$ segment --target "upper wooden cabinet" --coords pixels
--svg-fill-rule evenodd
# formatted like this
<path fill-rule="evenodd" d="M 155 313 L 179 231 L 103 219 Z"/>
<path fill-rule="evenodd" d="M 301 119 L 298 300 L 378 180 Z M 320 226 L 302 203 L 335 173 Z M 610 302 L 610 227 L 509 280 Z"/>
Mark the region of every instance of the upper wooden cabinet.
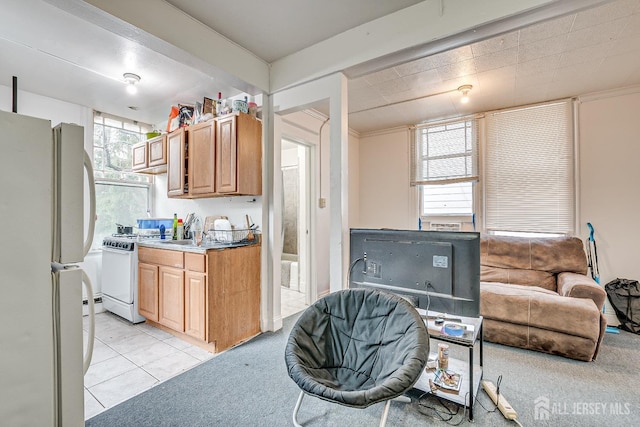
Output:
<path fill-rule="evenodd" d="M 234 113 L 206 122 L 179 129 L 169 134 L 167 138 L 168 164 L 167 169 L 168 197 L 197 198 L 236 195 L 261 195 L 262 187 L 262 123 L 250 115 L 242 113 Z"/>
<path fill-rule="evenodd" d="M 148 147 L 148 166 L 152 168 L 164 166 L 164 171 L 166 171 L 167 159 L 167 135 L 162 135 L 147 141 Z"/>
<path fill-rule="evenodd" d="M 167 135 L 162 135 L 134 145 L 132 149 L 132 170 L 136 172 L 142 173 L 157 174 L 167 172 Z"/>
<path fill-rule="evenodd" d="M 188 165 L 190 179 L 189 186 L 189 195 L 193 197 L 201 197 L 214 195 L 215 191 L 215 178 L 216 132 L 215 121 L 210 121 L 190 126 L 187 130 L 187 138 L 189 146 L 189 167 Z"/>
<path fill-rule="evenodd" d="M 133 145 L 132 150 L 132 171 L 140 171 L 148 168 L 148 162 L 147 153 L 148 145 L 146 141 Z"/>
<path fill-rule="evenodd" d="M 167 175 L 168 197 L 183 197 L 188 195 L 189 178 L 188 173 L 188 148 L 186 138 L 186 133 L 184 128 L 180 128 L 167 135 L 167 151 L 168 155 L 167 164 Z"/>
<path fill-rule="evenodd" d="M 260 121 L 250 115 L 242 113 L 237 113 L 217 118 L 216 147 L 216 192 L 225 195 L 233 194 L 242 195 L 261 195 L 262 187 L 262 125 Z"/>

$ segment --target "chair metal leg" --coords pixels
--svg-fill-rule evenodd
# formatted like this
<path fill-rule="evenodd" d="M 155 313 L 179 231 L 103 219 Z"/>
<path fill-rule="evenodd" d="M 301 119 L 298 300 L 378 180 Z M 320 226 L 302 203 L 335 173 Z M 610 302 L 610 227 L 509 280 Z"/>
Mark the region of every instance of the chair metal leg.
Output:
<path fill-rule="evenodd" d="M 299 410 L 304 396 L 304 392 L 301 391 L 293 412 L 293 423 L 295 427 L 303 427 L 298 423 L 297 419 L 297 415 Z"/>
<path fill-rule="evenodd" d="M 387 400 L 384 407 L 382 417 L 380 423 L 380 427 L 384 427 L 386 425 L 386 421 L 388 416 L 389 408 L 390 408 L 391 400 Z"/>
<path fill-rule="evenodd" d="M 400 396 L 400 397 L 386 401 L 384 406 L 382 415 L 379 427 L 385 427 L 390 407 L 391 401 L 396 400 L 405 403 L 407 398 L 410 403 L 411 399 L 404 396 Z M 297 416 L 305 393 L 301 392 L 294 408 L 292 419 L 295 427 L 303 427 L 297 420 Z"/>

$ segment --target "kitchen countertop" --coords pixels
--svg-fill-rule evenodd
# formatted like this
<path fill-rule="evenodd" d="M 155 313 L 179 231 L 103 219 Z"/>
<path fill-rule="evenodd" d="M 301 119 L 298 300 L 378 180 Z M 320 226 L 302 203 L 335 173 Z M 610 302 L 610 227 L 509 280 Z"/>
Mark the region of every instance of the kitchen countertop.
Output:
<path fill-rule="evenodd" d="M 231 243 L 217 243 L 219 242 L 204 243 L 200 246 L 198 246 L 185 240 L 177 242 L 185 242 L 183 243 L 171 243 L 177 241 L 169 240 L 159 240 L 143 240 L 137 243 L 140 247 L 144 247 L 169 250 L 204 254 L 209 250 L 220 250 L 258 244 L 259 240 L 251 241 L 246 241 Z"/>

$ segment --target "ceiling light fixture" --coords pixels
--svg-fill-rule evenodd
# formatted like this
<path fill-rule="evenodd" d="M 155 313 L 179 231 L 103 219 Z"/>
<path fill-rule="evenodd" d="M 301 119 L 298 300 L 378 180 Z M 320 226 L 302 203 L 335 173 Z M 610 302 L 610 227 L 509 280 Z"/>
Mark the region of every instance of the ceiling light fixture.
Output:
<path fill-rule="evenodd" d="M 132 95 L 137 93 L 137 89 L 136 84 L 138 84 L 141 80 L 140 76 L 132 73 L 124 73 L 123 76 L 125 83 L 127 83 L 127 92 Z"/>
<path fill-rule="evenodd" d="M 472 89 L 473 85 L 463 85 L 456 88 L 439 92 L 432 93 L 421 96 L 388 103 L 387 104 L 379 105 L 358 110 L 349 112 L 350 115 L 359 113 L 366 112 L 378 109 L 411 102 L 425 99 L 445 94 L 460 92 L 463 94 L 463 99 L 466 98 L 466 101 L 461 101 L 464 103 L 468 102 L 468 92 Z"/>
<path fill-rule="evenodd" d="M 472 85 L 463 85 L 459 87 L 458 86 L 458 91 L 462 93 L 461 103 L 467 103 L 469 100 L 468 92 L 472 89 Z"/>

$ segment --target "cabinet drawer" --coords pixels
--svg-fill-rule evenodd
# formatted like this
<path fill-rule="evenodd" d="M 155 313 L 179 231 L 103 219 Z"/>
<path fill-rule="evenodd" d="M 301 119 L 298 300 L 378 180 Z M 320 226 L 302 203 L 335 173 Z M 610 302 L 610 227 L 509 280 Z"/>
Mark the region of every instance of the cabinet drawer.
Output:
<path fill-rule="evenodd" d="M 200 254 L 185 252 L 184 255 L 184 266 L 185 270 L 197 272 L 202 273 L 206 273 L 206 260 L 204 254 Z"/>
<path fill-rule="evenodd" d="M 152 264 L 169 266 L 179 268 L 184 268 L 184 253 L 180 251 L 175 251 L 143 247 L 139 247 L 138 258 L 140 262 Z"/>

